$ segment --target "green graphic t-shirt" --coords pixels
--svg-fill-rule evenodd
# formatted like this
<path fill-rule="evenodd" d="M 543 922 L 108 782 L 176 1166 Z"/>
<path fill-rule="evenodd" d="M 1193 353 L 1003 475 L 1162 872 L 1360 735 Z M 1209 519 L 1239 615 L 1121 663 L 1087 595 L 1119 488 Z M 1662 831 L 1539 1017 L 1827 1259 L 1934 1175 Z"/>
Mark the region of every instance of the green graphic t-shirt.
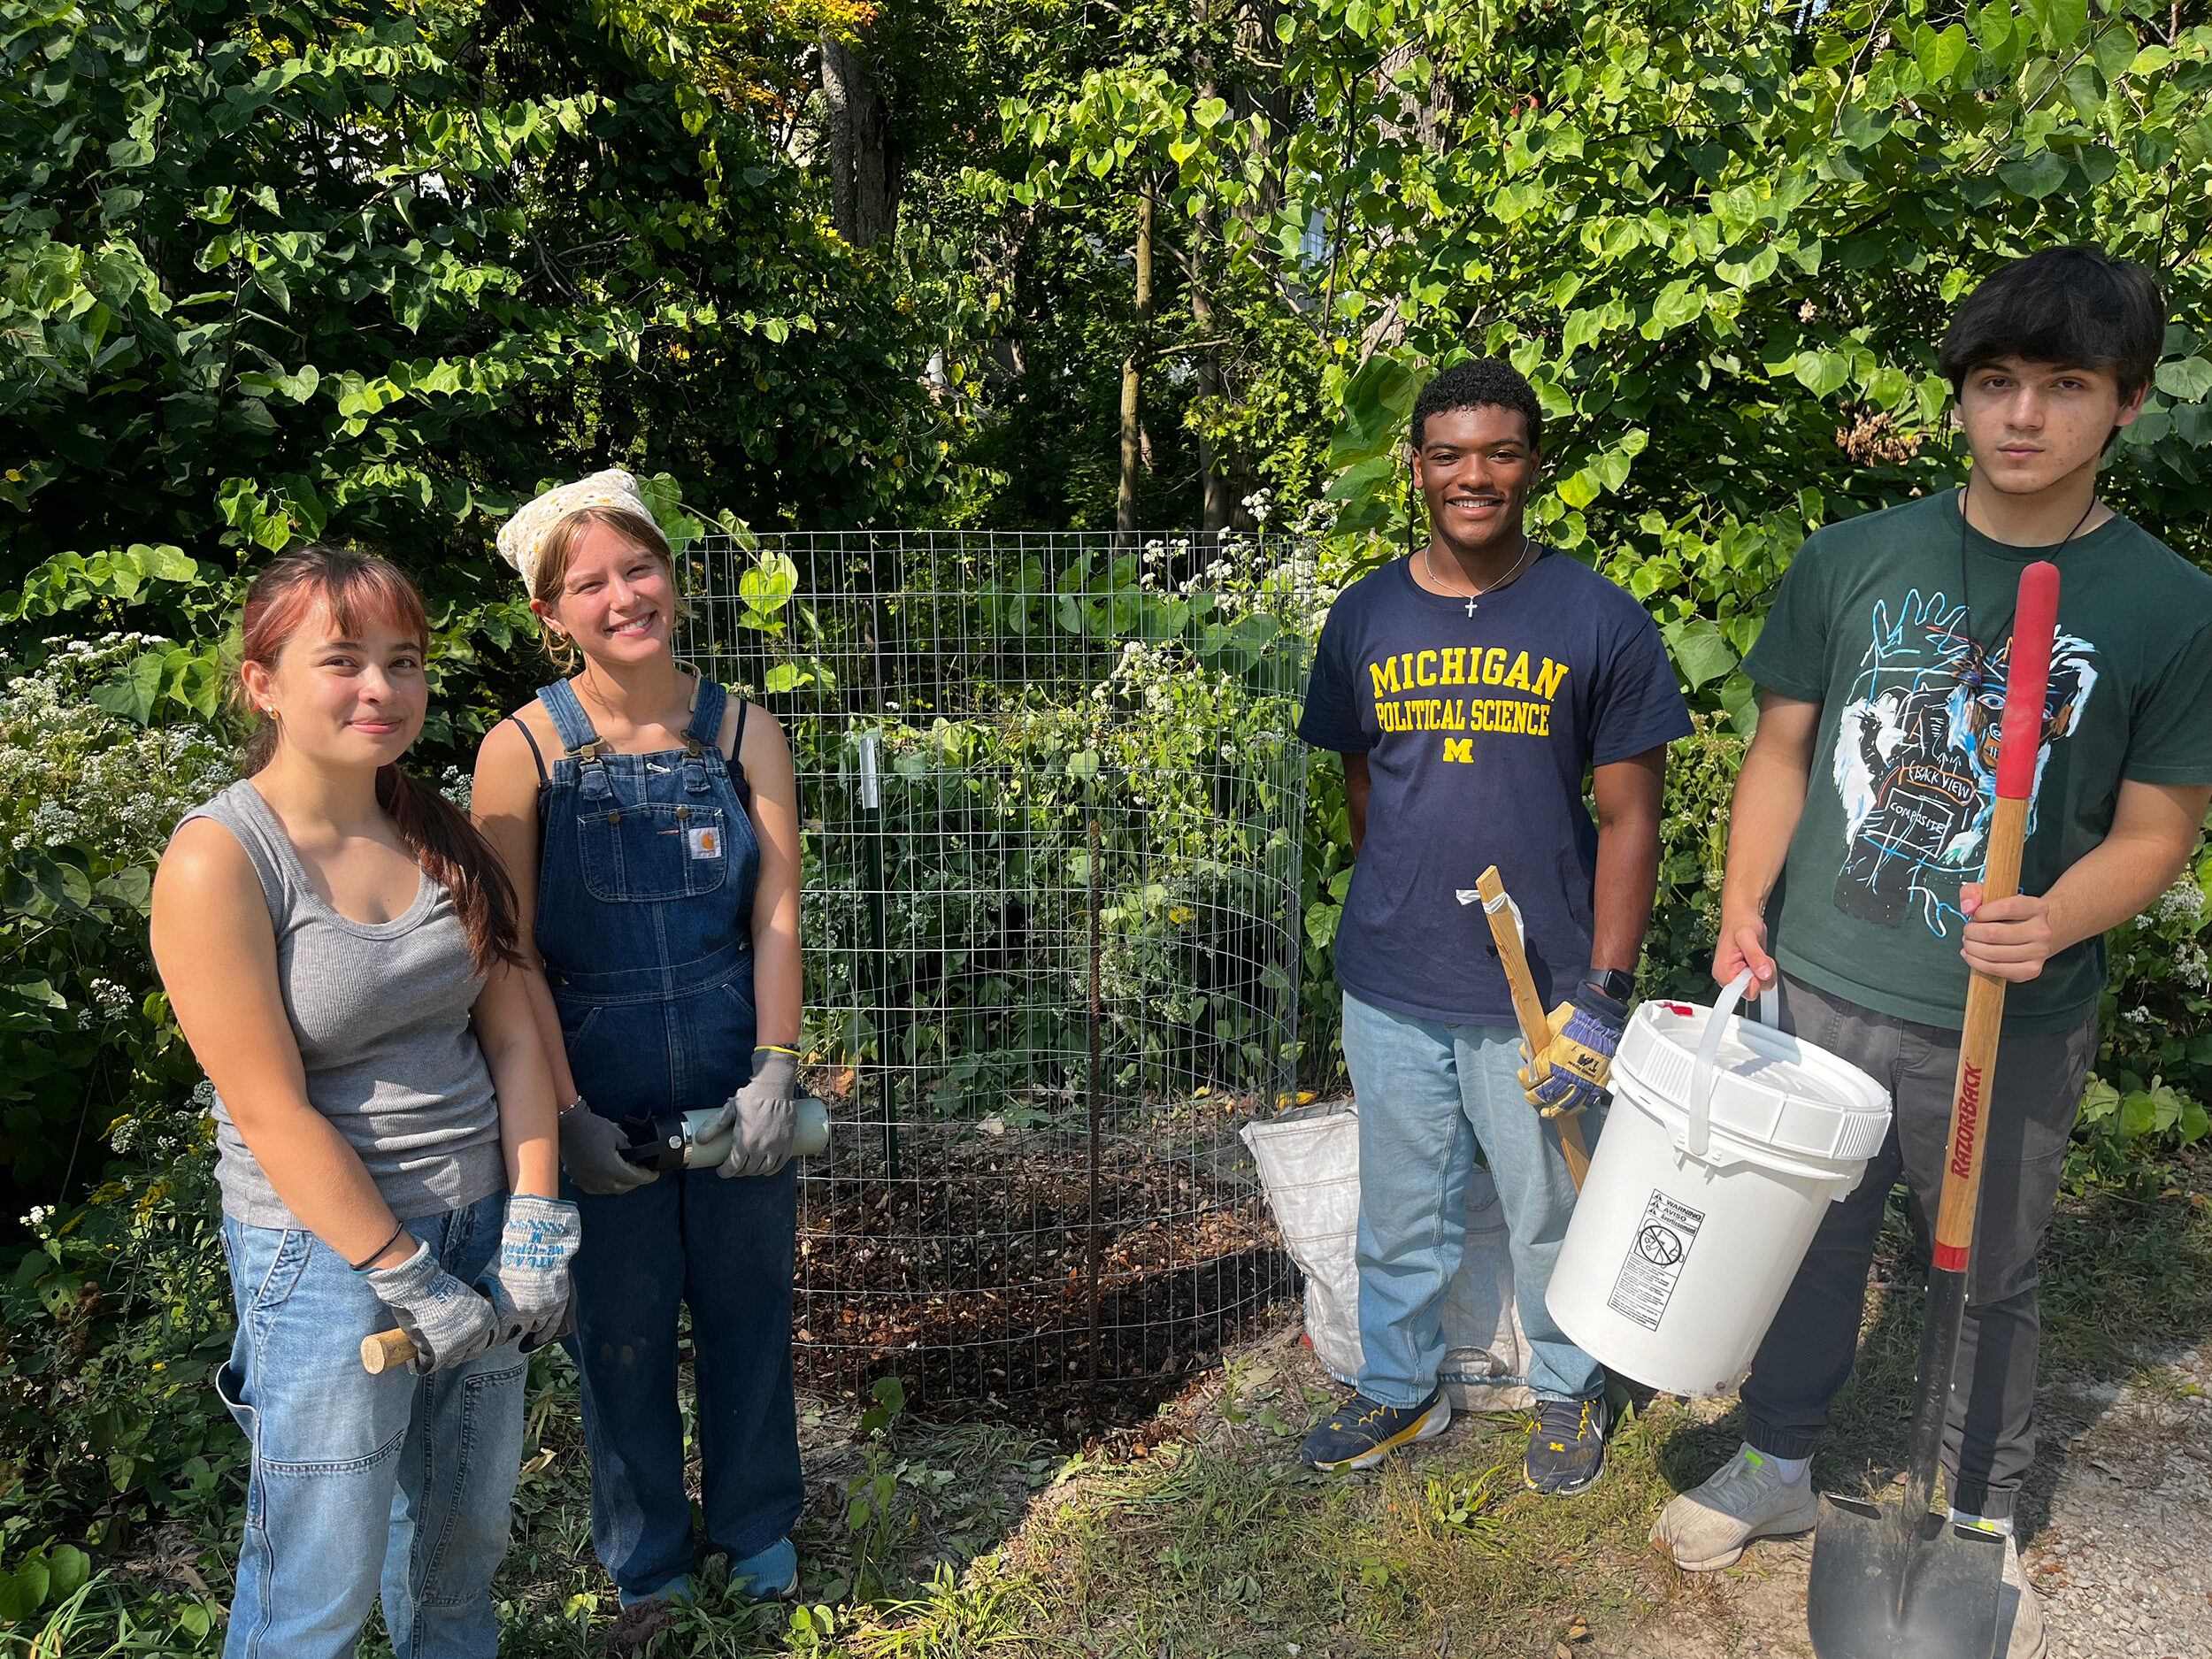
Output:
<path fill-rule="evenodd" d="M 2124 517 L 2059 548 L 2011 548 L 1964 525 L 1955 489 L 1820 530 L 1791 565 L 1746 671 L 1760 685 L 1783 696 L 1823 705 L 1807 798 L 1768 917 L 1772 952 L 1786 972 L 1865 1008 L 1931 1025 L 1961 1026 L 1970 973 L 1961 956 L 1960 886 L 1982 877 L 2017 581 L 2026 563 L 2048 557 L 2061 570 L 2059 618 L 2021 887 L 2040 895 L 2108 833 L 2123 780 L 2167 785 L 2212 785 L 2212 580 Z M 2108 970 L 2101 937 L 2052 956 L 2038 979 L 2009 987 L 2005 1026 L 2023 1033 L 2066 1029 L 2093 1013 Z"/>

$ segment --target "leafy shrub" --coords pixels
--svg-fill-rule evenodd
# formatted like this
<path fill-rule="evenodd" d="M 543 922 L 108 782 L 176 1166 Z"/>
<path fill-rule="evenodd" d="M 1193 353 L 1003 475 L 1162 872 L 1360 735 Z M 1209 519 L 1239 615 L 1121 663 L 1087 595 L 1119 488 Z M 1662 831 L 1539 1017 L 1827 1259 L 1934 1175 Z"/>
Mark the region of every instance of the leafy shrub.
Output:
<path fill-rule="evenodd" d="M 2148 911 L 2116 930 L 2110 940 L 2111 971 L 2101 1004 L 2101 1038 L 2097 1066 L 2083 1102 L 2080 1139 L 2092 1169 L 2104 1176 L 2124 1176 L 2167 1148 L 2194 1144 L 2212 1131 L 2205 1102 L 2212 1098 L 2212 972 L 2208 969 L 2207 937 L 2212 936 L 2212 850 L 2201 839 L 2189 869 Z"/>
<path fill-rule="evenodd" d="M 0 1550 L 13 1555 L 20 1541 L 68 1535 L 111 1552 L 149 1521 L 194 1517 L 218 1529 L 241 1494 L 245 1445 L 211 1388 L 211 1374 L 227 1356 L 232 1316 L 202 1095 L 171 1112 L 166 1134 L 146 1133 L 111 1179 L 65 1217 L 37 1210 L 27 1217 L 36 1240 L 0 1279 L 0 1315 L 12 1336 L 0 1358 Z"/>
<path fill-rule="evenodd" d="M 130 1135 L 141 1118 L 161 1118 L 199 1075 L 175 1033 L 143 944 L 152 870 L 176 820 L 227 781 L 230 769 L 218 739 L 199 722 L 149 727 L 114 710 L 132 687 L 111 679 L 119 666 L 159 656 L 165 642 L 137 634 L 111 634 L 99 640 L 61 642 L 0 685 L 0 1162 L 24 1198 L 56 1193 L 92 1143 Z"/>

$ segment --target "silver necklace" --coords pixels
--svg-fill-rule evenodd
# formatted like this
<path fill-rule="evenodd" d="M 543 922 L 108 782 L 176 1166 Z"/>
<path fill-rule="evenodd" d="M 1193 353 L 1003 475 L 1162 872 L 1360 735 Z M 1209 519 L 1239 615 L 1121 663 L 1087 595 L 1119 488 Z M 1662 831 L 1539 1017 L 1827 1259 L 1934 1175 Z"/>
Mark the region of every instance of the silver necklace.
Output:
<path fill-rule="evenodd" d="M 1466 599 L 1466 616 L 1472 618 L 1480 597 L 1486 596 L 1513 580 L 1525 562 L 1533 546 L 1523 532 L 1521 549 L 1513 565 L 1500 578 L 1486 586 L 1474 589 L 1471 593 L 1463 594 L 1451 588 L 1436 575 L 1432 556 L 1432 547 L 1424 548 L 1421 556 L 1431 581 L 1443 588 L 1448 595 Z"/>

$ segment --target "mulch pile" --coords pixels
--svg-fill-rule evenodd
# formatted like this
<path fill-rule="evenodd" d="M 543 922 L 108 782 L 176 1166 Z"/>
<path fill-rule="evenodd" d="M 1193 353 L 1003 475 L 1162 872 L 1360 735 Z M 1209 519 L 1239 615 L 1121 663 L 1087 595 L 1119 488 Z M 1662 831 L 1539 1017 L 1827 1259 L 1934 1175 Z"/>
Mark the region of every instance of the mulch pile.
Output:
<path fill-rule="evenodd" d="M 995 1137 L 918 1125 L 902 1140 L 902 1179 L 889 1181 L 880 1156 L 846 1155 L 803 1183 L 795 1356 L 800 1386 L 818 1392 L 862 1397 L 879 1377 L 897 1374 L 910 1401 L 933 1412 L 964 1402 L 1074 1445 L 1142 1422 L 1181 1390 L 1194 1363 L 1246 1333 L 1290 1287 L 1290 1271 L 1248 1165 L 1214 1151 L 1181 1151 L 1153 1136 L 1113 1136 L 1102 1148 L 1098 1182 L 1096 1339 L 1087 1267 L 1092 1210 L 1084 1136 L 1012 1131 Z"/>

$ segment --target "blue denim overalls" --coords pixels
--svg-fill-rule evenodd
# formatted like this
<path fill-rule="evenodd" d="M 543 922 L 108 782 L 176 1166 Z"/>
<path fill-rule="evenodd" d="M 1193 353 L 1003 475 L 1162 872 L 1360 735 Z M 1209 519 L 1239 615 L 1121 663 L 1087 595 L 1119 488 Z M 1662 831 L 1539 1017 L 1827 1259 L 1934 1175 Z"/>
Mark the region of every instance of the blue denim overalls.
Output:
<path fill-rule="evenodd" d="M 626 1603 L 683 1580 L 695 1560 L 677 1391 L 679 1301 L 690 1307 L 706 1546 L 741 1563 L 787 1536 L 803 1507 L 791 1356 L 796 1169 L 789 1164 L 772 1177 L 722 1179 L 712 1169 L 672 1171 L 626 1194 L 595 1197 L 562 1186 L 580 1208 L 584 1241 L 573 1263 L 579 1325 L 569 1347 L 581 1371 L 582 1411 L 591 1463 L 594 1545 Z M 740 766 L 734 780 L 718 746 L 727 694 L 703 679 L 684 749 L 635 756 L 604 749 L 567 680 L 538 692 L 566 748 L 538 792 L 542 842 L 535 929 L 578 1089 L 606 1118 L 719 1106 L 749 1079 L 756 1034 L 750 917 L 760 859 Z"/>

